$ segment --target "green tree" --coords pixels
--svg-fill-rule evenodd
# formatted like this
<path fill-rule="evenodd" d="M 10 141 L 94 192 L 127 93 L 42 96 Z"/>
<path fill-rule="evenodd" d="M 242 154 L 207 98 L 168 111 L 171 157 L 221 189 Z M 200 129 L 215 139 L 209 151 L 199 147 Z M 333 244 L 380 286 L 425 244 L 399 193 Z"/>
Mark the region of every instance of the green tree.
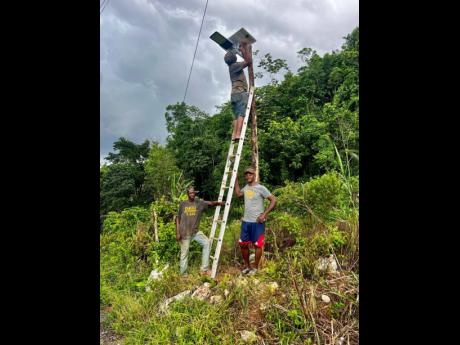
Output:
<path fill-rule="evenodd" d="M 145 162 L 146 184 L 152 192 L 155 199 L 159 199 L 162 195 L 171 196 L 171 182 L 181 173 L 176 165 L 176 161 L 173 153 L 166 148 L 161 146 L 157 143 L 153 143 L 148 157 Z"/>
<path fill-rule="evenodd" d="M 113 163 L 124 163 L 143 164 L 148 155 L 150 147 L 150 144 L 148 140 L 146 140 L 141 144 L 137 144 L 122 137 L 113 143 L 113 149 L 120 151 L 117 153 L 112 153 L 111 151 L 105 159 Z"/>
<path fill-rule="evenodd" d="M 100 196 L 100 208 L 102 214 L 106 214 L 110 211 L 120 211 L 135 204 L 136 186 L 136 168 L 130 164 L 115 164 L 107 167 L 106 171 L 101 175 Z"/>
<path fill-rule="evenodd" d="M 153 200 L 152 193 L 145 185 L 145 179 L 144 162 L 148 155 L 150 148 L 150 144 L 148 140 L 141 144 L 137 144 L 124 138 L 121 138 L 114 142 L 113 147 L 116 153 L 110 152 L 105 159 L 111 163 L 101 167 L 100 182 L 100 211 L 103 216 L 110 211 L 120 211 L 125 208 L 140 205 L 146 205 Z"/>

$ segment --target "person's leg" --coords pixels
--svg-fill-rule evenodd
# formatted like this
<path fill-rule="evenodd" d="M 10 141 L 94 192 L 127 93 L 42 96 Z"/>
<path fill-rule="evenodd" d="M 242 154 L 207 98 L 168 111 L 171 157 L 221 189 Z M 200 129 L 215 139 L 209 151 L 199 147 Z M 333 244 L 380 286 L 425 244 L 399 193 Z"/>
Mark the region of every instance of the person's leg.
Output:
<path fill-rule="evenodd" d="M 241 250 L 241 251 L 245 266 L 245 268 L 250 268 L 249 257 L 249 248 L 248 244 L 242 244 L 241 246 L 240 244 Z"/>
<path fill-rule="evenodd" d="M 262 255 L 263 251 L 264 241 L 265 223 L 254 223 L 251 229 L 251 241 L 253 242 L 255 250 L 255 260 L 254 267 L 249 274 L 253 274 L 258 271 L 260 259 Z"/>
<path fill-rule="evenodd" d="M 233 125 L 232 140 L 235 140 L 237 131 L 237 120 L 233 120 Z"/>
<path fill-rule="evenodd" d="M 258 269 L 261 256 L 263 252 L 263 249 L 264 248 L 255 246 L 255 268 Z"/>
<path fill-rule="evenodd" d="M 256 252 L 255 253 L 255 268 L 258 269 L 259 263 L 263 252 L 264 242 L 265 227 L 265 223 L 257 223 L 255 227 L 255 236 L 257 240 L 254 244 Z"/>
<path fill-rule="evenodd" d="M 244 261 L 245 268 L 243 269 L 243 273 L 247 273 L 247 270 L 248 272 L 250 268 L 249 257 L 249 249 L 248 245 L 251 243 L 250 241 L 248 229 L 248 223 L 243 221 L 241 227 L 241 231 L 240 235 L 239 244 L 241 249 L 241 253 Z"/>
<path fill-rule="evenodd" d="M 201 231 L 199 231 L 194 237 L 193 239 L 199 243 L 202 247 L 202 261 L 200 269 L 203 272 L 207 271 L 209 267 L 209 259 L 210 241 L 208 237 Z"/>
<path fill-rule="evenodd" d="M 238 103 L 239 95 L 237 94 L 232 94 L 231 97 L 231 102 L 232 112 L 234 117 L 233 124 L 232 141 L 234 141 L 236 136 L 237 128 L 238 108 Z"/>
<path fill-rule="evenodd" d="M 240 139 L 241 135 L 241 130 L 243 125 L 244 119 L 246 112 L 246 106 L 247 108 L 249 94 L 247 92 L 243 92 L 239 94 L 238 93 L 238 97 L 235 112 L 238 116 L 236 120 L 237 120 L 236 127 L 235 140 L 236 140 Z"/>
<path fill-rule="evenodd" d="M 188 265 L 188 255 L 190 243 L 190 239 L 182 239 L 180 242 L 181 251 L 180 258 L 180 274 L 184 274 L 186 272 Z"/>
<path fill-rule="evenodd" d="M 236 129 L 235 131 L 234 140 L 239 140 L 241 136 L 242 125 L 243 125 L 244 120 L 244 116 L 240 115 L 236 121 L 235 122 L 234 120 Z"/>

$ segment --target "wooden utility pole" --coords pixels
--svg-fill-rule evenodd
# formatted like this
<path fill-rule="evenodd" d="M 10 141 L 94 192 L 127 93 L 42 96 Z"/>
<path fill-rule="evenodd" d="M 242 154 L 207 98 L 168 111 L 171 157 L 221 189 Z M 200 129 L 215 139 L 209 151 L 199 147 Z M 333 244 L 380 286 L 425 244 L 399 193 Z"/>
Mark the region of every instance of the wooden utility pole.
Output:
<path fill-rule="evenodd" d="M 154 230 L 154 237 L 156 242 L 159 242 L 158 234 L 158 230 L 157 219 L 158 218 L 156 210 L 153 207 L 152 216 L 152 222 Z"/>
<path fill-rule="evenodd" d="M 255 102 L 256 96 L 255 98 L 255 94 L 252 101 L 251 110 L 251 131 L 252 135 L 251 139 L 252 149 L 252 164 L 255 169 L 256 173 L 255 180 L 259 183 L 259 167 L 258 150 L 257 129 L 257 125 L 256 106 Z M 254 88 L 254 78 L 253 61 L 248 67 L 249 85 Z M 252 60 L 252 45 L 248 44 L 248 51 L 250 55 Z"/>

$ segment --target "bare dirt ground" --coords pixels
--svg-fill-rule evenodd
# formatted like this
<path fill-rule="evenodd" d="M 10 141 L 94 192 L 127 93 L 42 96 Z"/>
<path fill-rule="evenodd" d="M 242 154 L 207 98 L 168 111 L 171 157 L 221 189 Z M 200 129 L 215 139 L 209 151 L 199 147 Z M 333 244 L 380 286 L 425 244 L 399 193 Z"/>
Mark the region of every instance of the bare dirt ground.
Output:
<path fill-rule="evenodd" d="M 107 311 L 101 309 L 100 312 L 100 345 L 120 345 L 122 344 L 122 340 L 121 336 L 118 335 L 112 330 L 106 326 L 106 317 Z"/>

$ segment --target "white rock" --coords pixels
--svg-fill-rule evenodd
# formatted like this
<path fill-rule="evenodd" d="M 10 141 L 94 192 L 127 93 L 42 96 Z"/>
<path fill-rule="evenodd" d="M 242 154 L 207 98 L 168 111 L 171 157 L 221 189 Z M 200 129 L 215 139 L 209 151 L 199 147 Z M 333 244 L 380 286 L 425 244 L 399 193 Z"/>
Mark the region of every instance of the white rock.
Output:
<path fill-rule="evenodd" d="M 336 272 L 338 268 L 338 266 L 337 262 L 332 254 L 329 257 L 329 263 L 328 267 L 329 271 L 334 272 Z"/>
<path fill-rule="evenodd" d="M 328 303 L 330 303 L 330 297 L 324 294 L 323 293 L 321 297 L 323 301 L 323 302 Z"/>
<path fill-rule="evenodd" d="M 224 296 L 227 297 L 228 297 L 228 296 L 230 293 L 228 289 L 225 289 L 224 292 Z"/>
<path fill-rule="evenodd" d="M 190 290 L 186 290 L 172 297 L 165 300 L 159 307 L 160 311 L 165 312 L 171 302 L 183 299 L 186 296 L 191 294 L 191 292 Z"/>
<path fill-rule="evenodd" d="M 151 271 L 147 281 L 146 288 L 145 288 L 147 292 L 150 292 L 151 290 L 150 284 L 154 281 L 160 279 L 165 271 L 169 266 L 169 264 L 166 264 L 164 268 L 159 271 L 155 269 L 154 269 Z"/>
<path fill-rule="evenodd" d="M 269 289 L 271 293 L 274 293 L 279 287 L 277 283 L 278 282 L 272 282 L 268 284 Z"/>
<path fill-rule="evenodd" d="M 213 304 L 221 303 L 223 299 L 221 295 L 215 295 L 210 297 L 210 303 Z"/>
<path fill-rule="evenodd" d="M 332 273 L 336 273 L 337 271 L 338 266 L 336 261 L 333 255 L 332 254 L 327 258 L 319 258 L 316 263 L 316 268 L 320 271 L 327 271 Z"/>
<path fill-rule="evenodd" d="M 249 331 L 243 330 L 245 331 L 240 331 L 241 335 L 243 341 L 249 343 L 253 343 L 253 342 L 257 341 L 257 336 L 254 332 L 250 331 Z"/>
<path fill-rule="evenodd" d="M 337 340 L 336 345 L 343 345 L 345 340 L 346 339 L 342 336 L 343 337 L 339 337 L 341 338 Z"/>
<path fill-rule="evenodd" d="M 200 300 L 204 300 L 208 298 L 210 296 L 211 292 L 210 287 L 210 283 L 206 282 L 201 286 L 199 287 L 193 292 L 192 297 Z"/>
<path fill-rule="evenodd" d="M 326 258 L 319 258 L 316 263 L 316 267 L 319 271 L 323 271 L 327 270 L 328 264 L 328 259 Z"/>

